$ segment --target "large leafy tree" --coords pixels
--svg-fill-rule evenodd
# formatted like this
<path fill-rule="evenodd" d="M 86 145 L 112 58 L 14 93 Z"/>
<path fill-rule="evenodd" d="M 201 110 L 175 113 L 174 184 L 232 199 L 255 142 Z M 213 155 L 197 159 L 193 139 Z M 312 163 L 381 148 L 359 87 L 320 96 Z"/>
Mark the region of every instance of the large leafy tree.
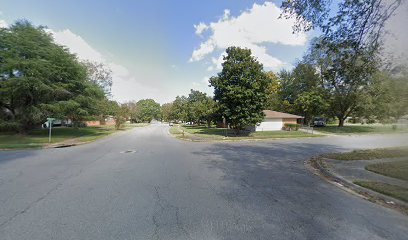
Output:
<path fill-rule="evenodd" d="M 96 85 L 86 81 L 87 77 L 86 67 L 79 63 L 75 55 L 70 54 L 68 50 L 54 43 L 52 36 L 45 31 L 43 27 L 35 27 L 27 21 L 19 21 L 8 28 L 0 28 L 0 110 L 7 115 L 7 118 L 20 124 L 20 131 L 26 131 L 44 121 L 47 116 L 70 117 L 74 120 L 78 120 L 97 111 L 95 101 L 104 98 L 103 92 Z"/>
<path fill-rule="evenodd" d="M 337 11 L 332 11 L 334 2 L 327 0 L 318 1 L 313 0 L 287 0 L 282 3 L 285 17 L 295 17 L 297 22 L 293 30 L 298 31 L 309 30 L 313 28 L 319 28 L 323 33 L 317 43 L 312 46 L 315 50 L 315 61 L 319 63 L 324 87 L 328 90 L 330 96 L 332 115 L 339 119 L 339 126 L 343 126 L 345 118 L 356 113 L 361 107 L 361 97 L 367 94 L 371 80 L 379 65 L 378 55 L 383 34 L 384 24 L 400 5 L 401 0 L 384 1 L 380 0 L 346 0 L 338 1 Z"/>
<path fill-rule="evenodd" d="M 265 73 L 265 74 L 269 82 L 268 83 L 266 93 L 267 91 L 267 97 L 266 104 L 265 108 L 267 109 L 279 111 L 279 110 L 281 103 L 280 95 L 279 95 L 281 87 L 280 81 L 277 75 L 272 72 L 273 71 L 269 71 Z"/>
<path fill-rule="evenodd" d="M 111 69 L 109 68 L 103 63 L 86 60 L 81 63 L 86 67 L 87 71 L 88 81 L 100 87 L 104 92 L 106 96 L 111 96 L 111 90 L 113 82 Z"/>
<path fill-rule="evenodd" d="M 270 80 L 270 84 L 268 90 L 268 108 L 273 110 L 297 114 L 305 117 L 305 123 L 309 122 L 313 116 L 322 115 L 327 109 L 327 102 L 325 91 L 321 87 L 321 79 L 318 74 L 316 68 L 312 65 L 305 62 L 299 62 L 293 70 L 281 70 L 277 77 L 272 73 L 267 73 Z"/>
<path fill-rule="evenodd" d="M 154 119 L 159 119 L 161 118 L 160 114 L 161 110 L 160 104 L 156 102 L 152 99 L 143 99 L 136 102 L 134 110 L 136 111 L 133 113 L 135 117 L 134 121 L 139 122 L 150 122 Z"/>
<path fill-rule="evenodd" d="M 184 122 L 188 121 L 188 101 L 187 97 L 183 96 L 177 96 L 172 105 L 172 112 L 171 117 L 172 115 L 173 120 L 180 121 L 184 121 Z"/>
<path fill-rule="evenodd" d="M 372 83 L 369 87 L 368 92 L 362 99 L 364 103 L 359 111 L 358 116 L 370 120 L 377 120 L 381 122 L 394 122 L 396 121 L 408 113 L 408 75 L 404 74 L 396 76 L 386 72 L 377 72 L 374 76 Z"/>
<path fill-rule="evenodd" d="M 172 110 L 173 112 L 173 103 L 166 103 L 162 105 L 161 106 L 161 117 L 163 121 L 167 122 L 171 122 L 175 120 L 174 116 Z"/>
<path fill-rule="evenodd" d="M 215 104 L 214 100 L 210 97 L 207 96 L 206 93 L 200 92 L 201 91 L 191 89 L 191 91 L 187 99 L 188 103 L 188 107 L 187 112 L 189 120 L 189 121 L 194 122 L 198 124 L 202 121 L 206 121 L 208 126 L 210 126 L 213 119 L 214 118 Z"/>
<path fill-rule="evenodd" d="M 27 21 L 19 21 L 8 28 L 0 28 L 0 109 L 8 120 L 18 123 L 22 132 L 39 125 L 49 116 L 71 119 L 77 121 L 100 114 L 99 102 L 105 99 L 104 92 L 98 85 L 87 80 L 87 68 L 77 60 L 76 56 L 72 54 L 65 48 L 54 43 L 52 36 L 42 27 L 35 27 Z"/>
<path fill-rule="evenodd" d="M 237 47 L 229 47 L 226 51 L 227 55 L 225 56 L 222 70 L 217 76 L 211 77 L 210 83 L 214 88 L 214 98 L 219 104 L 219 110 L 221 115 L 226 118 L 231 127 L 236 130 L 237 133 L 248 126 L 258 124 L 263 120 L 264 116 L 263 112 L 267 97 L 267 93 L 268 79 L 263 71 L 263 66 L 251 54 L 251 50 Z"/>
<path fill-rule="evenodd" d="M 320 76 L 322 80 L 322 86 L 328 94 L 328 100 L 330 104 L 329 111 L 330 115 L 339 119 L 339 126 L 343 126 L 345 119 L 350 116 L 358 114 L 364 103 L 363 99 L 369 92 L 369 87 L 372 83 L 373 77 L 378 68 L 378 61 L 376 53 L 369 48 L 364 48 L 356 50 L 351 46 L 347 44 L 328 42 L 322 39 L 312 46 L 308 59 L 313 63 L 320 72 Z"/>
<path fill-rule="evenodd" d="M 329 104 L 325 98 L 325 94 L 319 89 L 315 89 L 310 91 L 304 92 L 298 95 L 296 100 L 295 101 L 295 106 L 297 110 L 304 118 L 304 123 L 306 124 L 310 124 L 310 123 L 313 118 L 314 117 L 319 116 L 326 112 L 328 108 Z"/>

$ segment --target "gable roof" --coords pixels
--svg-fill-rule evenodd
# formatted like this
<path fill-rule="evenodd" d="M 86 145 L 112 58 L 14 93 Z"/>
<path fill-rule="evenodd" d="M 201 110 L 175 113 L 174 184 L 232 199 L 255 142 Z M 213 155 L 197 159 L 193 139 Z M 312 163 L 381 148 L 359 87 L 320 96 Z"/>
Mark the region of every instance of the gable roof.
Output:
<path fill-rule="evenodd" d="M 268 110 L 263 110 L 266 119 L 270 119 L 287 118 L 294 118 L 298 119 L 300 118 L 304 118 L 304 117 L 296 115 L 280 112 Z"/>

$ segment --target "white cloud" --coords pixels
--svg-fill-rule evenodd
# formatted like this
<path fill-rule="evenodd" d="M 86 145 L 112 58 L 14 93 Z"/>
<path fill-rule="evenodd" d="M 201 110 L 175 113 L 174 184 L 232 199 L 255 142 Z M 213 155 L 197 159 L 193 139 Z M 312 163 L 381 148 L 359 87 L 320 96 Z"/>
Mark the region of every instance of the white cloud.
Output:
<path fill-rule="evenodd" d="M 57 31 L 49 30 L 53 34 L 54 38 L 57 43 L 68 47 L 72 53 L 75 53 L 81 59 L 86 59 L 99 62 L 104 62 L 106 61 L 102 54 L 93 48 L 80 36 L 75 34 L 68 29 L 66 29 L 61 31 Z"/>
<path fill-rule="evenodd" d="M 107 57 L 93 47 L 80 36 L 67 29 L 60 31 L 56 31 L 50 29 L 46 30 L 52 34 L 56 43 L 68 47 L 71 52 L 77 55 L 79 59 L 99 62 L 104 64 L 112 70 L 112 75 L 113 81 L 112 90 L 113 98 L 119 102 L 123 102 L 145 98 L 152 98 L 152 96 L 160 96 L 159 90 L 155 88 L 147 86 L 139 81 L 137 77 L 132 74 L 125 66 L 109 61 Z"/>
<path fill-rule="evenodd" d="M 0 20 L 0 28 L 7 28 L 8 26 L 7 22 L 4 20 Z"/>
<path fill-rule="evenodd" d="M 197 25 L 194 25 L 195 30 L 196 29 L 195 33 L 198 35 L 200 35 L 206 30 L 209 28 L 207 25 L 201 22 Z"/>
<path fill-rule="evenodd" d="M 285 63 L 269 54 L 266 44 L 281 44 L 289 46 L 303 46 L 307 41 L 307 37 L 305 33 L 293 34 L 292 29 L 295 20 L 291 19 L 280 19 L 281 9 L 271 2 L 266 2 L 263 4 L 253 4 L 252 8 L 243 12 L 237 17 L 231 16 L 230 10 L 224 10 L 223 16 L 216 22 L 212 22 L 208 24 L 204 23 L 200 23 L 194 26 L 196 30 L 196 34 L 200 36 L 205 32 L 209 32 L 208 38 L 203 41 L 198 48 L 193 51 L 190 61 L 199 61 L 218 50 L 224 51 L 228 46 L 237 46 L 251 49 L 253 54 L 265 67 L 272 68 L 277 68 L 285 64 Z M 212 62 L 219 68 L 222 61 L 222 55 Z M 208 68 L 211 70 L 214 68 Z"/>

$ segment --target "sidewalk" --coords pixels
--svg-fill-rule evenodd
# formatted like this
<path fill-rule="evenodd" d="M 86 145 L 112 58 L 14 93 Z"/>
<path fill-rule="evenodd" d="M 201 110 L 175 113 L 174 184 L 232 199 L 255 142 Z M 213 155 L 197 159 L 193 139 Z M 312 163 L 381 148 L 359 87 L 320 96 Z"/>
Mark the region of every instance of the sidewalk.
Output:
<path fill-rule="evenodd" d="M 403 180 L 390 177 L 379 174 L 366 170 L 365 171 L 365 166 L 370 164 L 383 163 L 397 161 L 405 159 L 406 158 L 392 158 L 388 159 L 364 160 L 348 160 L 346 161 L 342 160 L 324 159 L 327 167 L 329 167 L 334 174 L 339 175 L 347 181 L 351 183 L 355 180 L 360 180 L 381 182 L 388 183 L 388 184 L 395 185 L 406 188 L 408 187 L 408 181 Z"/>
<path fill-rule="evenodd" d="M 385 183 L 405 188 L 408 186 L 408 181 L 393 178 L 389 177 L 365 170 L 365 166 L 370 164 L 391 162 L 400 160 L 404 158 L 394 158 L 370 160 L 337 160 L 318 157 L 310 159 L 307 163 L 307 165 L 312 172 L 320 176 L 327 181 L 345 191 L 363 198 L 369 201 L 377 203 L 385 207 L 391 208 L 408 215 L 408 203 L 395 198 L 355 184 L 352 182 L 355 180 L 359 180 Z"/>

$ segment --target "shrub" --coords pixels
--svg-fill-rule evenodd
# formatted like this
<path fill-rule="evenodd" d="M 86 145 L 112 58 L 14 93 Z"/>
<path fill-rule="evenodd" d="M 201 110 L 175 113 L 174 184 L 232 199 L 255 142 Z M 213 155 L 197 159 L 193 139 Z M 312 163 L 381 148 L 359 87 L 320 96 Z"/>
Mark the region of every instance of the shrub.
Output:
<path fill-rule="evenodd" d="M 16 122 L 0 122 L 0 132 L 19 132 L 19 131 L 21 128 L 22 127 L 20 123 Z"/>
<path fill-rule="evenodd" d="M 302 126 L 299 124 L 285 123 L 283 129 L 287 131 L 296 131 Z"/>

